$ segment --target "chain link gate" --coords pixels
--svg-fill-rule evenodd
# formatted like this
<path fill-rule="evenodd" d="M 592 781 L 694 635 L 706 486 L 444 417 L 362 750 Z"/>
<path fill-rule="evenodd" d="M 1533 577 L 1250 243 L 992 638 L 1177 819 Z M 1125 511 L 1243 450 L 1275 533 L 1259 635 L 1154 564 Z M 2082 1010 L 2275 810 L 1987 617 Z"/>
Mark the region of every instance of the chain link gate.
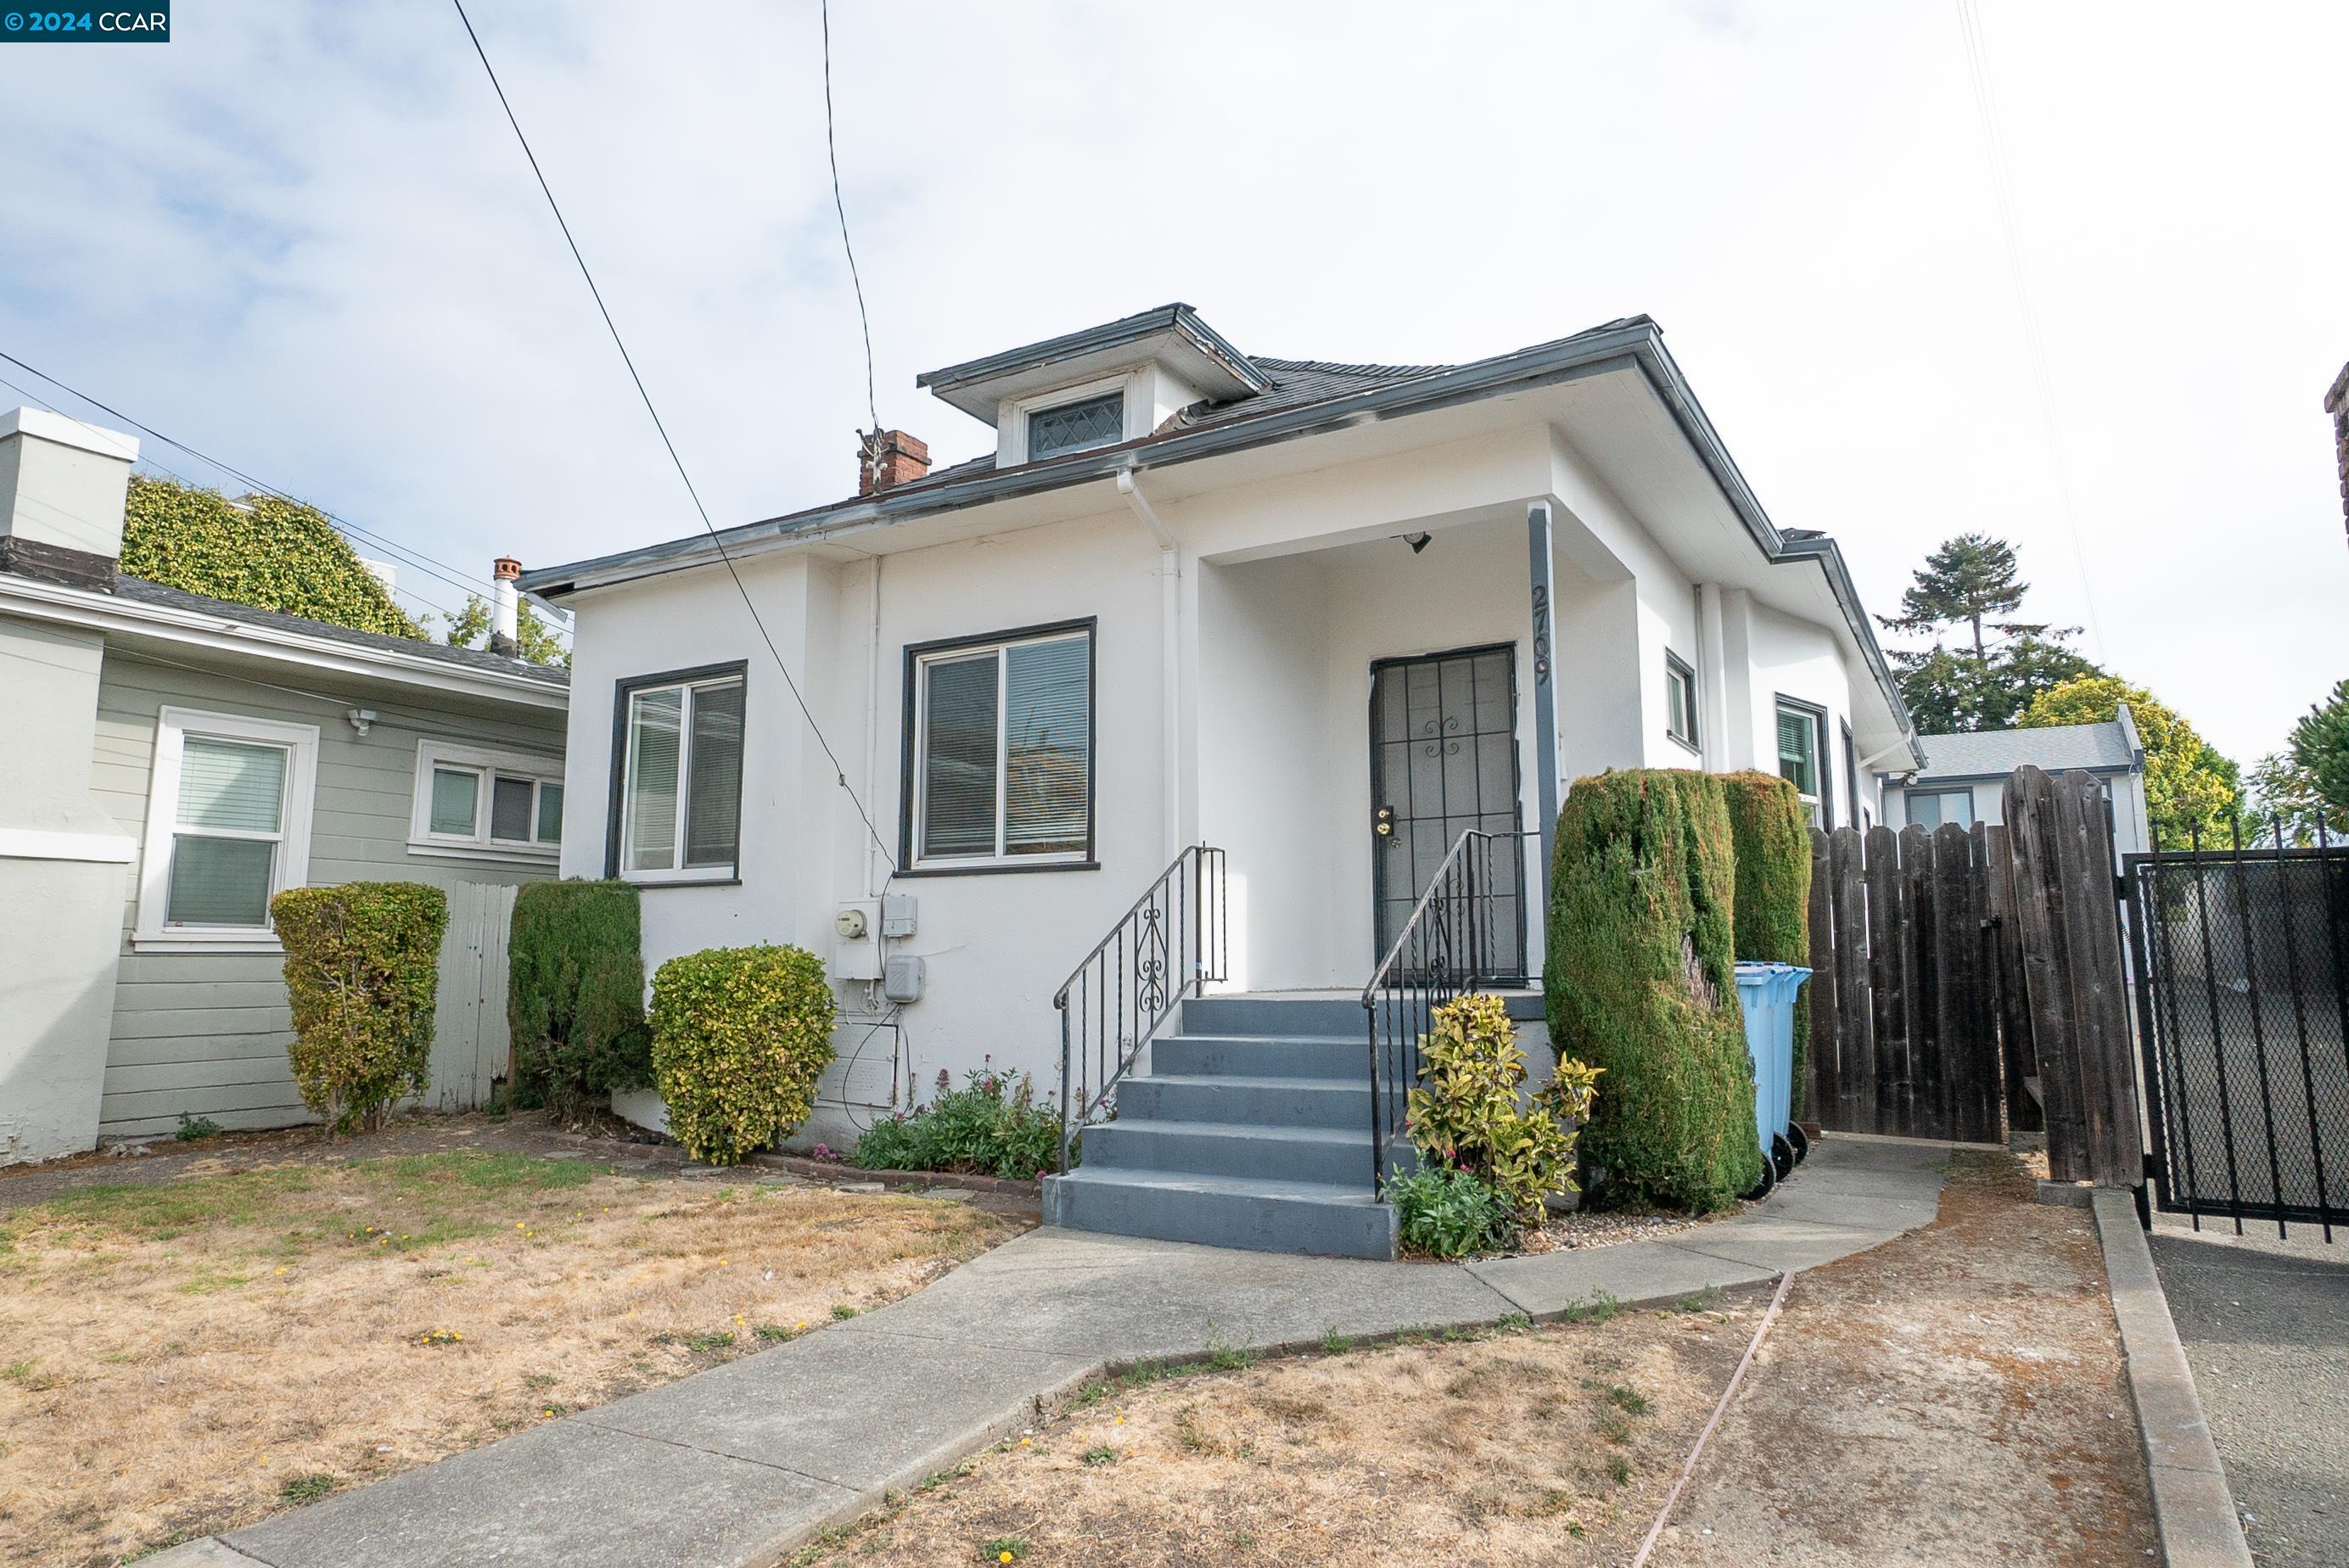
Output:
<path fill-rule="evenodd" d="M 2167 1210 L 2230 1221 L 2240 1233 L 2246 1219 L 2319 1225 L 2329 1243 L 2337 1225 L 2349 1225 L 2349 846 L 2323 840 L 2313 848 L 2264 845 L 2205 849 L 2197 836 L 2189 846 L 2127 856 L 2122 869 L 2151 1150 L 2147 1162 L 2158 1203 Z"/>

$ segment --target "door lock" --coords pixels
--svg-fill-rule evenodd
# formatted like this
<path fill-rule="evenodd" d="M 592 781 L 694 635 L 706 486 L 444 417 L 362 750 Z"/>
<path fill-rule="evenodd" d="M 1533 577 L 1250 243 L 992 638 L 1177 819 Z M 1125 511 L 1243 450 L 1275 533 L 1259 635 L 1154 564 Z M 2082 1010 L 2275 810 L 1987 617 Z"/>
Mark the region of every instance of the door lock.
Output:
<path fill-rule="evenodd" d="M 1391 837 L 1395 830 L 1393 807 L 1381 805 L 1374 811 L 1374 832 L 1380 837 Z"/>

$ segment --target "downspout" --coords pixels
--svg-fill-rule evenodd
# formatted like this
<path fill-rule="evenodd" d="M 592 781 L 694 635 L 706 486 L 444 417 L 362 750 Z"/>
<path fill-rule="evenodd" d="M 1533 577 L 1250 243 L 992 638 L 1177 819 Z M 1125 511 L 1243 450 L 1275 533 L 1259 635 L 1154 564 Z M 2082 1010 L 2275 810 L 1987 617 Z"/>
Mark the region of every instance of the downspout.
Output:
<path fill-rule="evenodd" d="M 1701 719 L 1700 755 L 1706 769 L 1725 772 L 1732 767 L 1727 738 L 1728 715 L 1727 671 L 1721 588 L 1716 582 L 1699 584 L 1699 697 Z"/>
<path fill-rule="evenodd" d="M 1182 850 L 1180 773 L 1179 560 L 1176 543 L 1136 481 L 1136 470 L 1127 467 L 1115 473 L 1116 489 L 1152 535 L 1160 550 L 1162 644 L 1164 779 L 1163 783 L 1164 859 L 1170 864 Z"/>

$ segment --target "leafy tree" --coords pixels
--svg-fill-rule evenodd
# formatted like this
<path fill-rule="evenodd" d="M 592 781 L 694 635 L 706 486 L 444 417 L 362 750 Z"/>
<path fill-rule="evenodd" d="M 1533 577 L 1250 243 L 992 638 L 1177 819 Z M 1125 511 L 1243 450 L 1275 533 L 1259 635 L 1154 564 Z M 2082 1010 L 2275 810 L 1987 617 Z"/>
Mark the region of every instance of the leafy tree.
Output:
<path fill-rule="evenodd" d="M 1878 618 L 1887 630 L 1930 635 L 1932 646 L 1890 652 L 1906 701 L 1920 733 L 1961 733 L 2015 726 L 2036 696 L 2066 680 L 2104 674 L 2100 668 L 2064 645 L 2078 630 L 2011 619 L 2028 593 L 2013 549 L 2002 540 L 1970 532 L 1947 541 L 1931 553 L 1902 596 L 1900 614 Z M 1961 629 L 1967 636 L 1955 650 L 1944 645 L 1944 635 Z"/>
<path fill-rule="evenodd" d="M 2349 679 L 2344 679 L 2333 687 L 2326 701 L 2313 707 L 2295 726 L 2289 741 L 2292 762 L 2304 773 L 2316 797 L 2336 812 L 2349 813 Z"/>
<path fill-rule="evenodd" d="M 132 474 L 127 499 L 120 570 L 128 574 L 201 594 L 365 631 L 420 639 L 424 630 L 403 611 L 327 517 L 315 508 L 262 494 L 238 500 L 175 480 Z"/>
<path fill-rule="evenodd" d="M 2115 718 L 2119 703 L 2127 702 L 2146 753 L 2146 786 L 2148 813 L 2154 824 L 2164 832 L 2184 834 L 2196 826 L 2207 840 L 2226 836 L 2243 800 L 2237 766 L 2210 748 L 2185 719 L 2145 690 L 2111 676 L 2097 676 L 2068 680 L 2035 696 L 2022 720 L 2023 727 L 2035 727 L 2106 723 Z"/>
<path fill-rule="evenodd" d="M 528 663 L 569 666 L 572 654 L 526 601 L 519 605 L 517 628 L 520 656 Z M 469 594 L 465 608 L 443 622 L 443 642 L 451 646 L 474 647 L 485 645 L 492 623 L 492 609 L 481 596 Z"/>
<path fill-rule="evenodd" d="M 2244 831 L 2248 840 L 2271 842 L 2279 831 L 2286 845 L 2303 847 L 2318 843 L 2320 823 L 2326 837 L 2334 842 L 2349 842 L 2349 810 L 2330 804 L 2320 795 L 2313 774 L 2287 751 L 2263 757 L 2251 769 L 2249 783 L 2251 800 L 2246 814 Z"/>

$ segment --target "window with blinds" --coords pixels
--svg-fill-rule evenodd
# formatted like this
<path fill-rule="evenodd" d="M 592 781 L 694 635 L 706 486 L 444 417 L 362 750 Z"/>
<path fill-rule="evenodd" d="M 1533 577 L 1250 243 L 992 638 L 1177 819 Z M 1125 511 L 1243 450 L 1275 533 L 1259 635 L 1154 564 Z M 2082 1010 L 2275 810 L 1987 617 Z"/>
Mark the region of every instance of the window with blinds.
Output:
<path fill-rule="evenodd" d="M 285 834 L 288 752 L 285 747 L 190 735 L 182 744 L 165 915 L 166 926 L 266 927 L 277 855 Z"/>
<path fill-rule="evenodd" d="M 1816 824 L 1828 827 L 1821 788 L 1822 750 L 1822 717 L 1816 711 L 1781 700 L 1775 709 L 1780 776 L 1794 784 Z"/>
<path fill-rule="evenodd" d="M 914 764 L 913 858 L 917 864 L 983 861 L 1046 863 L 1086 861 L 1091 853 L 1092 803 L 1092 633 L 1088 629 L 957 646 L 917 655 L 912 663 L 916 701 L 908 748 Z"/>
<path fill-rule="evenodd" d="M 621 838 L 618 859 L 621 875 L 641 879 L 730 874 L 737 865 L 745 710 L 745 677 L 738 673 L 708 679 L 633 686 L 626 690 L 622 766 Z M 544 821 L 548 805 L 541 796 L 538 817 Z M 553 810 L 558 821 L 562 805 L 558 793 Z"/>

